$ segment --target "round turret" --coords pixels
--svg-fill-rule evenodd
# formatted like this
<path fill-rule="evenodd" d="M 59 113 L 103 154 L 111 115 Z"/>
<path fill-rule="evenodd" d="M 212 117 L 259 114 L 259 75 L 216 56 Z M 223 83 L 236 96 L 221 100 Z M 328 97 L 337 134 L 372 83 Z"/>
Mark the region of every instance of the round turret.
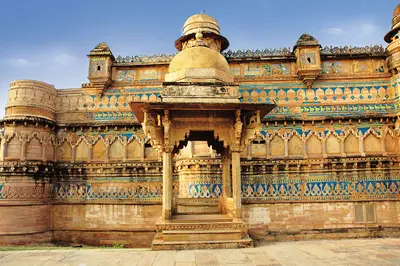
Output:
<path fill-rule="evenodd" d="M 400 3 L 395 9 L 393 14 L 392 25 L 391 31 L 390 31 L 385 35 L 384 40 L 388 43 L 392 42 L 394 39 L 395 37 L 396 39 L 400 38 L 400 36 L 398 36 L 398 34 L 400 30 Z"/>
<path fill-rule="evenodd" d="M 54 86 L 43 82 L 30 80 L 18 80 L 11 82 L 8 97 L 8 102 L 6 108 L 6 114 L 4 120 L 17 118 L 22 119 L 28 117 L 35 117 L 47 119 L 55 122 L 55 109 L 57 92 Z"/>

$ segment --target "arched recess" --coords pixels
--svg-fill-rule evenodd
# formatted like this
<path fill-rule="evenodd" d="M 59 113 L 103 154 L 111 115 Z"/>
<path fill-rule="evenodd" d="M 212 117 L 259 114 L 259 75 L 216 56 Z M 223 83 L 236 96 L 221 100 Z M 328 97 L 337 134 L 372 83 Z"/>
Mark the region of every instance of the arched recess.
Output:
<path fill-rule="evenodd" d="M 36 135 L 30 139 L 30 140 L 26 145 L 26 154 L 25 156 L 27 160 L 41 160 L 42 158 L 42 145 Z"/>
<path fill-rule="evenodd" d="M 92 152 L 92 161 L 95 162 L 101 162 L 105 161 L 106 157 L 106 148 L 103 140 L 102 139 L 98 139 L 96 143 L 93 145 Z"/>
<path fill-rule="evenodd" d="M 313 135 L 309 137 L 306 143 L 307 143 L 307 156 L 310 157 L 321 157 L 322 155 L 322 143 L 320 139 L 314 134 Z"/>
<path fill-rule="evenodd" d="M 130 141 L 126 147 L 127 151 L 127 159 L 130 160 L 140 160 L 141 158 L 142 150 L 142 146 L 140 142 L 138 140 L 134 139 L 131 141 Z"/>
<path fill-rule="evenodd" d="M 251 157 L 258 158 L 265 158 L 267 154 L 266 151 L 266 142 L 265 140 L 261 138 L 256 138 L 258 139 L 253 140 L 250 145 L 251 145 Z"/>
<path fill-rule="evenodd" d="M 270 140 L 269 145 L 270 143 L 270 151 L 271 157 L 284 157 L 285 155 L 285 143 L 284 141 L 280 136 L 276 135 Z"/>
<path fill-rule="evenodd" d="M 48 142 L 45 148 L 45 157 L 47 161 L 54 161 L 55 157 L 55 146 L 52 140 L 48 140 Z"/>
<path fill-rule="evenodd" d="M 83 140 L 82 139 L 78 145 L 77 144 L 75 155 L 75 161 L 78 162 L 85 162 L 89 161 L 89 147 L 87 143 Z"/>
<path fill-rule="evenodd" d="M 373 134 L 371 133 L 370 133 L 363 139 L 364 151 L 367 154 L 378 154 L 382 153 L 381 148 L 381 143 L 380 139 Z"/>
<path fill-rule="evenodd" d="M 389 132 L 387 132 L 385 137 L 385 141 L 386 151 L 388 154 L 394 154 L 398 153 L 398 148 L 399 144 L 398 141 L 398 137 L 395 135 L 392 136 Z"/>
<path fill-rule="evenodd" d="M 341 154 L 341 142 L 339 139 L 339 138 L 332 134 L 330 134 L 326 140 L 326 151 L 329 157 L 330 156 L 340 156 Z"/>
<path fill-rule="evenodd" d="M 360 153 L 359 139 L 353 134 L 355 133 L 350 133 L 346 138 L 344 142 L 345 153 L 348 155 L 352 155 L 353 154 L 355 155 Z"/>
<path fill-rule="evenodd" d="M 294 135 L 289 139 L 288 144 L 288 152 L 289 156 L 293 156 L 297 157 L 304 156 L 304 148 L 303 141 L 296 135 Z"/>
<path fill-rule="evenodd" d="M 72 148 L 70 144 L 69 144 L 65 139 L 59 147 L 58 146 L 57 153 L 57 160 L 59 161 L 66 162 L 68 161 L 69 163 L 72 159 Z"/>
<path fill-rule="evenodd" d="M 151 142 L 147 142 L 146 144 L 145 142 L 145 159 L 154 160 L 158 159 L 158 154 L 157 150 L 152 147 L 150 143 Z"/>
<path fill-rule="evenodd" d="M 125 147 L 122 143 L 119 138 L 118 138 L 114 140 L 110 146 L 109 151 L 109 160 L 112 161 L 119 161 L 123 160 L 125 152 Z"/>
<path fill-rule="evenodd" d="M 15 134 L 10 141 L 7 144 L 6 159 L 20 159 L 21 155 L 21 142 Z"/>

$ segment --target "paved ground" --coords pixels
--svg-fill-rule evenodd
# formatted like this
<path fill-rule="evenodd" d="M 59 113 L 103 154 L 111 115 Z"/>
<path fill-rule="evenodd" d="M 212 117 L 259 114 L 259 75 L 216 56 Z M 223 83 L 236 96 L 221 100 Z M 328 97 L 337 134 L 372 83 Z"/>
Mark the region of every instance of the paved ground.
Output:
<path fill-rule="evenodd" d="M 281 265 L 394 265 L 400 265 L 400 239 L 391 239 L 334 240 L 264 243 L 253 249 L 190 250 L 186 251 L 153 251 L 141 249 L 85 249 L 21 251 L 6 251 L 0 252 L 0 266 L 13 265 L 23 266 L 38 265 L 60 266 L 65 265 L 83 266 L 100 265 L 161 265 L 165 266 L 172 265 L 180 266 L 193 265 L 200 266 L 227 265 L 231 266 L 236 265 L 272 265 L 276 266 Z"/>

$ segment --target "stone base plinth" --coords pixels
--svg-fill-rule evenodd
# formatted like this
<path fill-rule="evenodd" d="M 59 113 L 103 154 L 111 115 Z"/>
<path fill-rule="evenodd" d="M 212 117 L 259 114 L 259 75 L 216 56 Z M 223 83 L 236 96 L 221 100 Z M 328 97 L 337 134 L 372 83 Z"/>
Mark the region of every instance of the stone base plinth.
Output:
<path fill-rule="evenodd" d="M 152 250 L 171 250 L 194 249 L 232 248 L 237 248 L 254 247 L 253 242 L 247 233 L 247 228 L 243 221 L 235 219 L 225 215 L 218 214 L 208 215 L 179 215 L 173 216 L 171 220 L 165 221 L 160 221 L 156 224 L 157 230 L 157 234 L 152 243 Z"/>

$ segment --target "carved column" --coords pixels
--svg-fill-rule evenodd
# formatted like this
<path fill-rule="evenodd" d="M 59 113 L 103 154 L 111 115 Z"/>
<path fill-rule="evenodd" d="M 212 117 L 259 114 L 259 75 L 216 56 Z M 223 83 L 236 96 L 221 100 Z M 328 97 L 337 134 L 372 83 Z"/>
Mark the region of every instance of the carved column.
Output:
<path fill-rule="evenodd" d="M 105 162 L 109 162 L 109 159 L 110 147 L 109 143 L 106 143 L 105 146 Z"/>
<path fill-rule="evenodd" d="M 24 139 L 24 141 L 22 141 L 21 152 L 20 159 L 21 161 L 25 161 L 26 159 L 26 147 L 27 143 Z"/>
<path fill-rule="evenodd" d="M 270 139 L 267 139 L 265 145 L 266 143 L 266 158 L 269 159 L 271 158 L 270 145 Z"/>
<path fill-rule="evenodd" d="M 327 138 L 324 138 L 321 140 L 322 144 L 321 142 L 322 146 L 322 150 L 323 158 L 327 158 L 328 157 L 327 152 L 326 142 Z"/>
<path fill-rule="evenodd" d="M 2 153 L 3 158 L 6 158 L 7 154 L 7 149 L 8 143 L 6 139 L 4 139 L 3 142 L 3 155 Z"/>
<path fill-rule="evenodd" d="M 75 144 L 73 147 L 72 145 L 71 159 L 71 163 L 74 163 L 75 162 L 76 152 L 76 147 L 77 147 Z"/>
<path fill-rule="evenodd" d="M 162 216 L 163 220 L 170 220 L 172 215 L 172 178 L 173 174 L 172 159 L 172 151 L 169 149 L 165 149 L 163 152 L 163 193 L 162 212 Z"/>
<path fill-rule="evenodd" d="M 288 137 L 286 133 L 285 134 L 283 140 L 284 138 L 284 145 L 285 155 L 284 155 L 286 158 L 289 157 L 288 146 L 289 135 Z"/>
<path fill-rule="evenodd" d="M 385 138 L 386 140 L 386 134 L 389 134 L 387 133 L 385 134 L 381 133 L 381 139 L 380 137 L 381 147 L 382 155 L 385 156 L 387 156 L 386 143 Z"/>
<path fill-rule="evenodd" d="M 364 148 L 364 144 L 363 141 L 364 137 L 361 135 L 360 134 L 359 143 L 359 148 L 361 156 L 365 156 Z"/>
<path fill-rule="evenodd" d="M 304 158 L 306 159 L 308 158 L 307 143 L 307 139 L 304 137 L 305 140 L 303 140 L 303 148 Z"/>
<path fill-rule="evenodd" d="M 241 205 L 241 174 L 240 157 L 240 153 L 238 149 L 233 149 L 232 152 L 232 179 L 233 201 L 233 217 L 236 218 L 241 218 L 242 214 Z"/>
<path fill-rule="evenodd" d="M 232 197 L 231 188 L 231 180 L 230 161 L 228 155 L 227 155 L 222 158 L 222 177 L 223 193 L 223 198 Z"/>
<path fill-rule="evenodd" d="M 250 160 L 252 159 L 252 142 L 248 144 L 247 151 L 247 159 Z"/>
<path fill-rule="evenodd" d="M 89 153 L 88 158 L 89 156 L 89 162 L 92 162 L 93 158 L 93 149 L 94 145 L 92 143 L 89 148 Z"/>
<path fill-rule="evenodd" d="M 46 162 L 46 146 L 50 144 L 49 143 L 46 144 L 42 143 L 42 145 L 41 158 L 42 162 Z M 50 143 L 51 146 L 51 141 Z"/>
<path fill-rule="evenodd" d="M 345 138 L 345 137 L 341 138 L 340 137 L 341 147 L 341 155 L 342 157 L 346 157 L 345 146 L 345 142 L 344 144 Z"/>
<path fill-rule="evenodd" d="M 145 148 L 146 150 L 145 143 L 143 142 L 139 144 L 141 144 L 141 158 L 140 156 L 142 162 L 143 161 L 145 160 Z"/>

